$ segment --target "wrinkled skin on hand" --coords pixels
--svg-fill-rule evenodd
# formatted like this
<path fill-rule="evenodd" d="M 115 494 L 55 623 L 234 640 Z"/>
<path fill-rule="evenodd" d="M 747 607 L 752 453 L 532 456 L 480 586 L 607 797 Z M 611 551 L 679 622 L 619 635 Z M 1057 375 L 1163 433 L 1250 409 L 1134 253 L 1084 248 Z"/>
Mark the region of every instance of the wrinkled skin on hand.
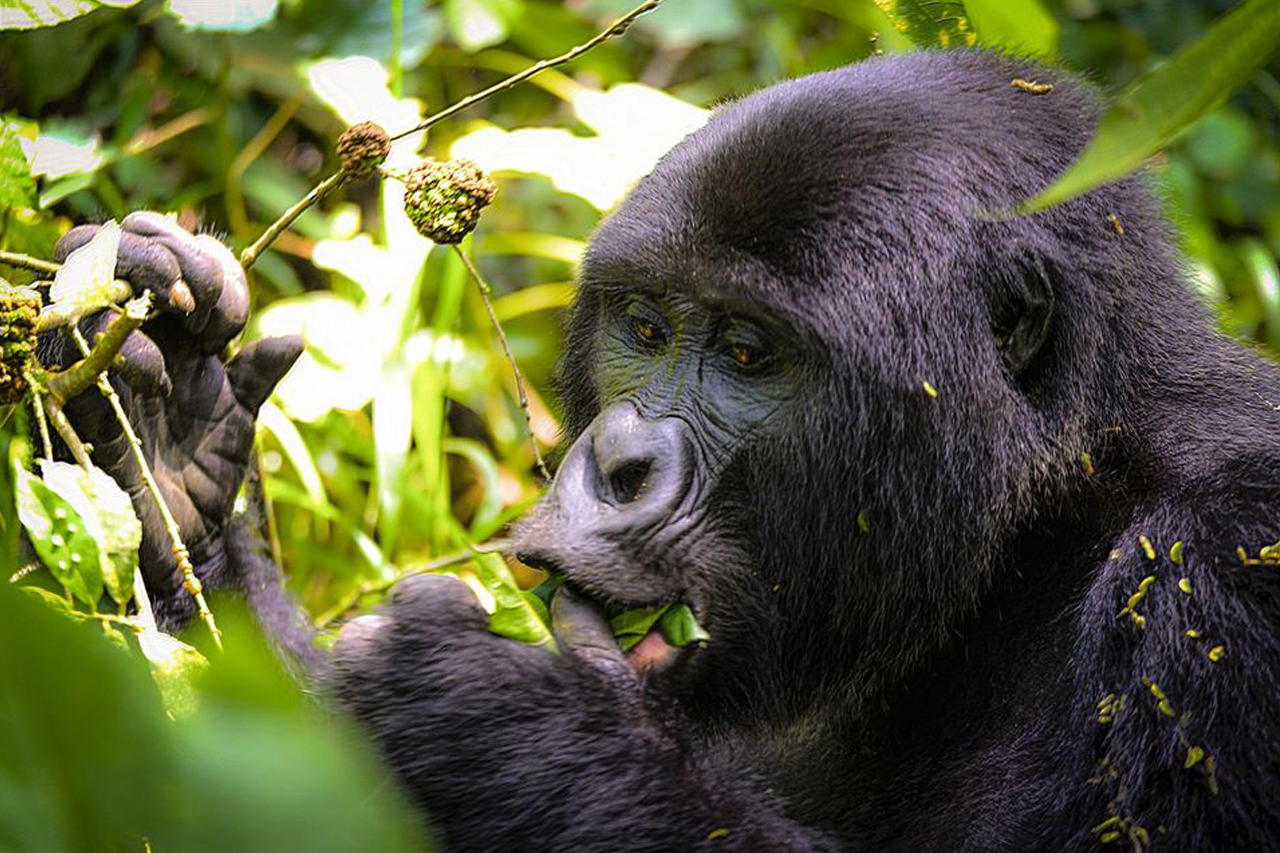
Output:
<path fill-rule="evenodd" d="M 168 506 L 177 521 L 197 574 L 207 589 L 226 583 L 225 529 L 250 459 L 257 410 L 303 350 L 300 338 L 284 337 L 254 341 L 225 363 L 221 355 L 228 342 L 242 331 L 248 315 L 249 294 L 245 276 L 231 252 L 212 236 L 188 234 L 169 217 L 140 211 L 123 219 L 116 274 L 131 283 L 135 293 L 152 292 L 156 314 L 127 339 L 111 381 L 138 436 Z M 65 411 L 81 439 L 92 444 L 92 461 L 113 476 L 129 494 L 144 527 L 140 564 L 162 628 L 180 627 L 194 611 L 194 600 L 184 592 L 168 533 L 115 416 L 97 388 L 93 386 L 66 404 Z M 79 350 L 66 332 L 47 333 L 40 343 L 45 365 L 68 365 L 79 359 Z M 58 262 L 93 238 L 99 226 L 85 225 L 70 230 L 55 247 Z M 107 310 L 81 320 L 80 329 L 90 342 L 107 326 L 116 312 Z"/>

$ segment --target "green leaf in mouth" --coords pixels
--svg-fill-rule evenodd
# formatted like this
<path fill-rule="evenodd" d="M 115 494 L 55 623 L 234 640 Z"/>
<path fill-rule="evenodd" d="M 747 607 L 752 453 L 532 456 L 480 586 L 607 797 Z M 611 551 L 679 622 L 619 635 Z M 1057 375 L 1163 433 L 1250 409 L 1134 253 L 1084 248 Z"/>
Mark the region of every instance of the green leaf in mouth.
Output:
<path fill-rule="evenodd" d="M 610 620 L 610 628 L 622 651 L 628 652 L 642 640 L 655 625 L 666 642 L 675 647 L 683 647 L 693 643 L 706 642 L 711 637 L 698 622 L 687 604 L 670 604 L 655 608 L 634 609 L 621 612 Z"/>

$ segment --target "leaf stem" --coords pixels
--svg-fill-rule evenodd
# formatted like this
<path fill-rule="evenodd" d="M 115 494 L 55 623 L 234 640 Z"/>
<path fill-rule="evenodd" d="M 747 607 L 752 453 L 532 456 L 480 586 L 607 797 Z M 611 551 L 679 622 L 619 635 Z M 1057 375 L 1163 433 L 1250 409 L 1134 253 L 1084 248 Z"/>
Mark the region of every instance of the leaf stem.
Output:
<path fill-rule="evenodd" d="M 254 264 L 261 253 L 267 248 L 303 213 L 343 183 L 346 178 L 346 171 L 341 169 L 325 179 L 308 193 L 305 197 L 286 211 L 249 247 L 240 254 L 240 265 L 247 270 Z"/>
<path fill-rule="evenodd" d="M 574 60 L 610 38 L 622 35 L 635 19 L 658 6 L 661 0 L 647 0 L 616 20 L 605 29 L 589 40 L 556 57 L 542 60 L 486 89 L 466 97 L 429 117 L 410 129 L 391 136 L 393 141 L 426 129 L 500 92 L 511 88 L 542 71 Z"/>
<path fill-rule="evenodd" d="M 46 275 L 54 275 L 61 265 L 19 253 L 0 251 L 0 263 L 14 267 Z"/>
<path fill-rule="evenodd" d="M 95 383 L 100 375 L 111 367 L 129 335 L 144 323 L 151 303 L 151 296 L 147 293 L 127 304 L 124 311 L 112 321 L 90 350 L 86 345 L 81 347 L 85 357 L 80 361 L 65 370 L 47 374 L 45 378 L 45 385 L 52 400 L 60 407 Z M 69 328 L 77 343 L 83 342 L 83 337 L 73 323 Z"/>
<path fill-rule="evenodd" d="M 529 434 L 539 475 L 546 481 L 551 479 L 533 430 L 531 411 L 523 378 L 510 347 L 503 328 L 494 310 L 490 297 L 491 289 L 469 257 L 457 244 L 453 244 L 453 249 L 461 260 L 476 283 L 492 324 L 497 333 L 503 350 L 512 370 L 520 404 Z"/>
<path fill-rule="evenodd" d="M 53 460 L 52 445 L 48 428 L 43 399 L 38 382 L 29 369 L 24 369 L 24 379 L 31 390 L 33 398 L 32 403 L 36 418 L 43 451 L 43 458 Z"/>

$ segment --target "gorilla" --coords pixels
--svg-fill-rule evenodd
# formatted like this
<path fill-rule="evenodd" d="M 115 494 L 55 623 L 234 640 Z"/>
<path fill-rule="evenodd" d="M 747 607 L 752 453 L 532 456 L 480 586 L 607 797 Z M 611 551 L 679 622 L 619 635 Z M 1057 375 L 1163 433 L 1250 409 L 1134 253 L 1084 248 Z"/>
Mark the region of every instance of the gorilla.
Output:
<path fill-rule="evenodd" d="M 434 575 L 402 581 L 379 613 L 348 622 L 319 676 L 332 697 L 358 719 L 449 851 L 1078 851 L 1109 847 L 1157 851 L 1280 851 L 1280 546 L 1280 370 L 1221 334 L 1191 285 L 1171 230 L 1142 175 L 1033 215 L 1008 215 L 1062 173 L 1090 140 L 1100 109 L 1097 93 L 1067 72 L 977 50 L 886 56 L 779 84 L 727 105 L 667 155 L 596 232 L 582 265 L 559 378 L 567 447 L 550 490 L 513 536 L 520 557 L 564 580 L 551 608 L 559 650 L 526 646 L 487 632 L 487 616 L 464 584 Z M 266 342 L 225 367 L 215 353 L 243 323 L 246 290 L 225 249 L 141 213 L 127 223 L 121 270 L 164 296 L 180 273 L 201 307 L 185 317 L 166 311 L 132 347 L 143 379 L 121 388 L 145 432 L 207 585 L 239 585 L 298 648 L 297 622 L 258 543 L 229 517 L 257 406 L 297 353 L 297 341 Z M 652 632 L 625 655 L 609 633 L 609 614 L 675 602 L 689 604 L 711 640 L 677 649 Z M 171 626 L 190 616 L 160 530 L 148 519 L 147 577 Z M 134 476 L 101 433 L 94 453 L 128 484 Z M 72 231 L 62 250 L 81 244 L 92 229 Z"/>

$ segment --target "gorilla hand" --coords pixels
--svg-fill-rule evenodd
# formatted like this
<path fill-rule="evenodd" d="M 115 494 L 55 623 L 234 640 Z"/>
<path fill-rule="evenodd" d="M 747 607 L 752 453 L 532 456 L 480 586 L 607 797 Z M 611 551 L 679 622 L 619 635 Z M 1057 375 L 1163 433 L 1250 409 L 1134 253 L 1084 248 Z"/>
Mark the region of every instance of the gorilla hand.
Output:
<path fill-rule="evenodd" d="M 123 219 L 116 272 L 138 292 L 152 291 L 159 312 L 126 340 L 111 378 L 167 504 L 178 523 L 198 576 L 206 587 L 214 588 L 225 580 L 226 558 L 223 534 L 249 461 L 257 410 L 301 352 L 302 341 L 294 336 L 262 340 L 248 345 L 225 365 L 218 354 L 245 325 L 250 299 L 244 274 L 230 251 L 210 235 L 192 236 L 168 217 L 141 211 Z M 130 496 L 143 525 L 141 566 L 161 627 L 174 628 L 187 620 L 195 609 L 193 599 L 184 592 L 168 532 L 115 417 L 96 387 L 67 402 L 65 411 L 79 435 L 93 446 L 92 461 L 115 478 Z M 64 332 L 47 334 L 40 344 L 44 362 L 64 366 L 80 358 L 78 349 Z M 59 261 L 93 238 L 98 226 L 75 227 L 61 239 L 54 253 Z M 113 312 L 104 311 L 80 321 L 80 330 L 90 341 L 110 323 Z"/>

